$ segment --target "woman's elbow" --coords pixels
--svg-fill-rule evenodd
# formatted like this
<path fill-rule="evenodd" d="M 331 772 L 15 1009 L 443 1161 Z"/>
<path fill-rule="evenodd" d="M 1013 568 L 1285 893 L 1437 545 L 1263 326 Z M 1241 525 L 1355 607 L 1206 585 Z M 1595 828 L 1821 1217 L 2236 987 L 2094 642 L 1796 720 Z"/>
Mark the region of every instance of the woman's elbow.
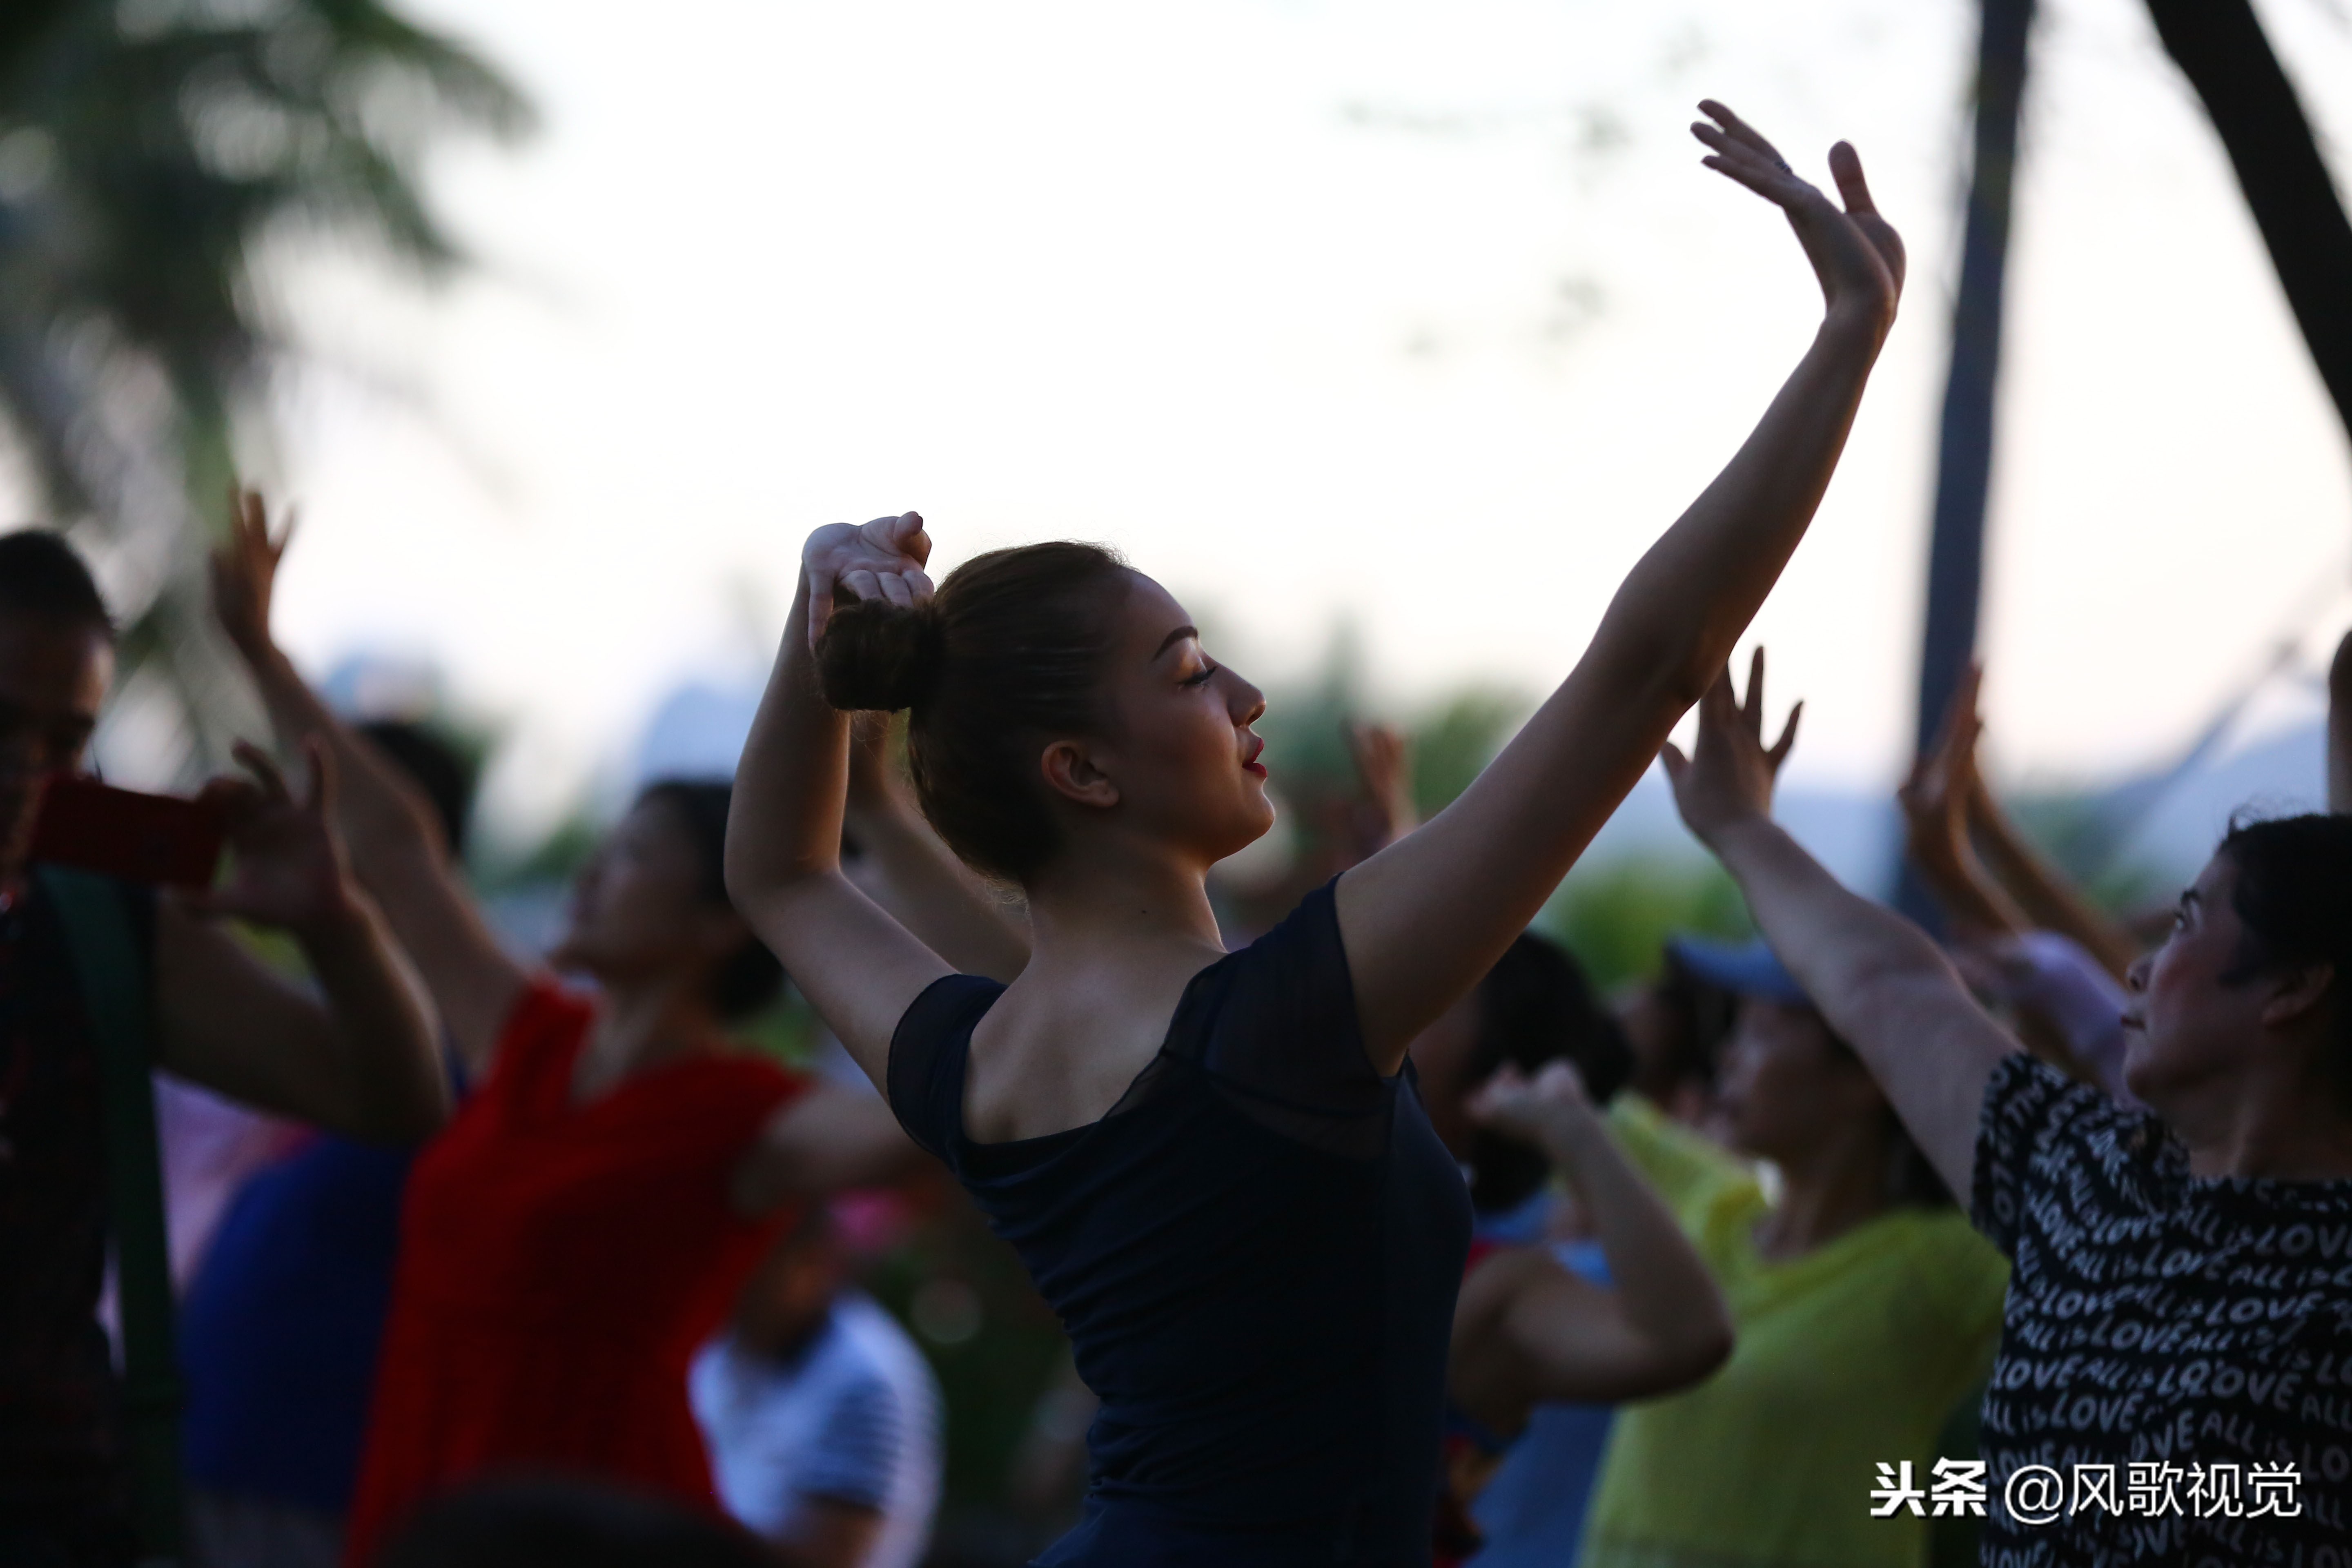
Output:
<path fill-rule="evenodd" d="M 1736 1346 L 1736 1332 L 1727 1316 L 1718 1310 L 1654 1339 L 1643 1386 L 1623 1394 L 1626 1399 L 1661 1397 L 1694 1387 L 1715 1374 L 1730 1357 Z"/>

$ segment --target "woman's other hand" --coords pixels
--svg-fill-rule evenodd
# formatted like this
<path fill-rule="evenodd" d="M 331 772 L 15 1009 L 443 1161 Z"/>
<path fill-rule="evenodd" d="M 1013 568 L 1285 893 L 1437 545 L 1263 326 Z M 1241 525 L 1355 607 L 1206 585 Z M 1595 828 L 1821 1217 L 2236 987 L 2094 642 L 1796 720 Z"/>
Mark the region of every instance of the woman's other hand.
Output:
<path fill-rule="evenodd" d="M 1577 1068 L 1566 1059 L 1554 1059 L 1530 1079 L 1517 1064 L 1507 1062 L 1470 1096 L 1465 1108 L 1472 1119 L 1481 1126 L 1528 1143 L 1548 1146 L 1564 1125 L 1592 1117 L 1596 1113 Z"/>
<path fill-rule="evenodd" d="M 210 557 L 210 575 L 215 615 L 232 645 L 249 664 L 259 664 L 272 649 L 271 614 L 276 574 L 295 531 L 295 518 L 289 512 L 273 536 L 266 502 L 258 491 L 231 485 L 229 534 Z"/>
<path fill-rule="evenodd" d="M 1840 142 L 1829 153 L 1830 166 L 1843 208 L 1794 172 L 1769 142 L 1721 103 L 1707 99 L 1698 108 L 1716 123 L 1694 122 L 1691 132 L 1711 153 L 1701 162 L 1782 207 L 1802 245 L 1822 288 L 1827 313 L 1872 322 L 1882 336 L 1895 318 L 1906 271 L 1905 247 L 1899 235 L 1878 213 L 1866 184 L 1859 155 L 1849 142 Z"/>
<path fill-rule="evenodd" d="M 223 812 L 235 863 L 228 881 L 190 900 L 198 912 L 238 918 L 299 932 L 350 918 L 358 898 L 341 842 L 332 826 L 334 771 L 324 743 L 314 736 L 303 743 L 308 784 L 301 798 L 296 797 L 278 768 L 263 751 L 248 742 L 238 742 L 235 754 L 252 777 L 223 777 L 207 784 L 202 797 Z"/>
<path fill-rule="evenodd" d="M 862 525 L 833 524 L 814 531 L 804 544 L 803 566 L 809 590 L 809 640 L 814 650 L 831 615 L 837 592 L 859 600 L 879 599 L 908 608 L 931 597 L 934 587 L 925 570 L 932 546 L 919 513 L 911 512 L 875 519 Z"/>
<path fill-rule="evenodd" d="M 1906 822 L 1908 852 L 1923 866 L 1945 872 L 1968 863 L 1969 815 L 1974 795 L 1981 786 L 1977 769 L 1977 746 L 1983 728 L 1978 704 L 1982 668 L 1972 661 L 1951 697 L 1932 746 L 1917 759 L 1897 795 Z"/>
<path fill-rule="evenodd" d="M 1802 703 L 1793 706 L 1779 741 L 1769 748 L 1763 742 L 1765 653 L 1759 647 L 1753 655 L 1746 702 L 1737 700 L 1727 667 L 1700 701 L 1698 731 L 1692 755 L 1687 757 L 1670 741 L 1661 753 L 1682 819 L 1703 842 L 1740 821 L 1769 817 L 1772 794 L 1779 771 L 1793 746 Z"/>

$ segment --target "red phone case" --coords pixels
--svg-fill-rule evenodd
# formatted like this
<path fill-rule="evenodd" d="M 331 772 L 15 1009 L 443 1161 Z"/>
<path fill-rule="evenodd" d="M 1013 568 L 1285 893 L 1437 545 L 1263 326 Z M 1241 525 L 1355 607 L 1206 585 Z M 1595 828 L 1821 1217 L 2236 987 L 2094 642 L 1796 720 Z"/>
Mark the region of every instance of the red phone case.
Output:
<path fill-rule="evenodd" d="M 225 826 L 216 808 L 194 800 L 117 789 L 84 776 L 54 779 L 46 790 L 30 851 L 30 860 L 74 867 L 142 883 L 205 887 L 213 881 L 224 844 Z"/>

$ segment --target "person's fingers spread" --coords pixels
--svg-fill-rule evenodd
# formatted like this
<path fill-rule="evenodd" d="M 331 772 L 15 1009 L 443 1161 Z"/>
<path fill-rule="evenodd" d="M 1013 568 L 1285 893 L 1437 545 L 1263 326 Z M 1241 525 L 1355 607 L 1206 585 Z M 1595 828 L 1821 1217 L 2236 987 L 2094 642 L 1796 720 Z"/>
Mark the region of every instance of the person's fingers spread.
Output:
<path fill-rule="evenodd" d="M 1662 747 L 1659 757 L 1660 762 L 1667 774 L 1670 784 L 1678 785 L 1689 765 L 1686 757 L 1675 743 L 1670 741 Z"/>
<path fill-rule="evenodd" d="M 912 609 L 915 604 L 914 595 L 903 574 L 893 573 L 880 575 L 877 581 L 882 595 L 887 602 L 898 607 Z"/>
<path fill-rule="evenodd" d="M 1771 749 L 1769 756 L 1776 771 L 1790 753 L 1794 745 L 1804 704 L 1801 700 L 1792 706 L 1780 738 Z"/>
<path fill-rule="evenodd" d="M 278 532 L 268 549 L 272 566 L 280 561 L 294 537 L 301 517 L 299 508 L 289 506 L 284 513 Z"/>
<path fill-rule="evenodd" d="M 1840 141 L 1832 147 L 1829 156 L 1829 165 L 1846 211 L 1853 215 L 1877 215 L 1874 201 L 1868 188 L 1859 153 L 1849 142 Z"/>
<path fill-rule="evenodd" d="M 1760 722 L 1763 710 L 1764 679 L 1766 656 L 1764 647 L 1759 644 L 1752 649 L 1747 692 L 1747 706 Z"/>
<path fill-rule="evenodd" d="M 880 581 L 876 573 L 860 567 L 845 574 L 840 580 L 839 586 L 856 599 L 863 601 L 882 597 Z"/>
<path fill-rule="evenodd" d="M 1760 153 L 1776 163 L 1785 163 L 1770 142 L 1719 100 L 1703 100 L 1699 106 L 1702 111 L 1717 121 L 1728 135 Z"/>

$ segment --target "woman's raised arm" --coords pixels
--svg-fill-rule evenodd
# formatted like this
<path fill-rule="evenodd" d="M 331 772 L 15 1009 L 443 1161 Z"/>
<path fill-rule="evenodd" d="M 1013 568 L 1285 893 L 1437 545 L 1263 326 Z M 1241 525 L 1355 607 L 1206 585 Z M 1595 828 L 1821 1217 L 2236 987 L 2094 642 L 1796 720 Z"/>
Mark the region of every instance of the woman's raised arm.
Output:
<path fill-rule="evenodd" d="M 1700 106 L 1717 122 L 1692 128 L 1712 153 L 1703 162 L 1783 208 L 1825 293 L 1825 317 L 1811 346 L 1731 463 L 1642 559 L 1620 588 L 1582 659 L 1515 740 L 1451 807 L 1340 879 L 1338 900 L 1369 1052 L 1381 1071 L 1394 1071 L 1411 1038 L 1475 982 L 1531 919 L 1591 839 L 1644 772 L 1675 723 L 1708 686 L 1804 533 L 1837 461 L 1875 356 L 1893 321 L 1904 268 L 1901 240 L 1875 212 L 1854 150 L 1840 142 L 1829 156 L 1843 207 L 1794 174 L 1767 142 L 1719 104 Z"/>
<path fill-rule="evenodd" d="M 1483 1123 L 1539 1145 L 1570 1181 L 1602 1248 L 1613 1284 L 1599 1288 L 1566 1271 L 1544 1250 L 1508 1252 L 1481 1264 L 1465 1280 L 1456 1315 L 1449 1376 L 1450 1389 L 1465 1412 L 1498 1431 L 1517 1432 L 1540 1401 L 1617 1402 L 1658 1396 L 1696 1384 L 1720 1365 L 1733 1349 L 1734 1331 L 1721 1291 L 1668 1207 L 1617 1148 L 1570 1064 L 1554 1061 L 1530 1082 L 1508 1065 L 1478 1093 L 1472 1111 Z"/>
<path fill-rule="evenodd" d="M 1935 942 L 1902 915 L 1847 889 L 1769 818 L 1773 777 L 1793 738 L 1794 715 L 1780 743 L 1767 751 L 1761 740 L 1763 655 L 1754 657 L 1746 705 L 1736 702 L 1727 669 L 1701 701 L 1698 736 L 1689 760 L 1670 744 L 1663 752 L 1682 817 L 1734 877 L 1764 938 L 1837 1035 L 1861 1056 L 1913 1137 L 1953 1193 L 1965 1203 L 1970 1194 L 1979 1117 L 1990 1075 L 2020 1044 L 1982 1010 Z"/>
<path fill-rule="evenodd" d="M 230 535 L 211 562 L 215 616 L 250 671 L 280 743 L 292 750 L 314 736 L 331 751 L 339 777 L 336 816 L 355 872 L 428 987 L 452 1041 L 476 1078 L 487 1071 L 499 1033 L 529 982 L 529 971 L 503 950 L 460 878 L 433 808 L 375 746 L 336 717 L 275 642 L 270 629 L 275 575 L 294 531 L 290 516 L 273 535 L 264 499 L 255 491 L 233 489 Z"/>
<path fill-rule="evenodd" d="M 899 1019 L 925 988 L 952 972 L 951 966 L 860 891 L 842 872 L 840 848 L 849 768 L 850 717 L 832 708 L 821 690 L 813 646 L 831 611 L 836 589 L 910 606 L 932 592 L 923 570 L 930 550 L 919 516 L 912 512 L 856 526 L 833 525 L 813 533 L 804 548 L 800 585 L 771 678 L 739 764 L 725 851 L 729 897 L 861 1067 L 886 1093 L 888 1047 Z"/>

